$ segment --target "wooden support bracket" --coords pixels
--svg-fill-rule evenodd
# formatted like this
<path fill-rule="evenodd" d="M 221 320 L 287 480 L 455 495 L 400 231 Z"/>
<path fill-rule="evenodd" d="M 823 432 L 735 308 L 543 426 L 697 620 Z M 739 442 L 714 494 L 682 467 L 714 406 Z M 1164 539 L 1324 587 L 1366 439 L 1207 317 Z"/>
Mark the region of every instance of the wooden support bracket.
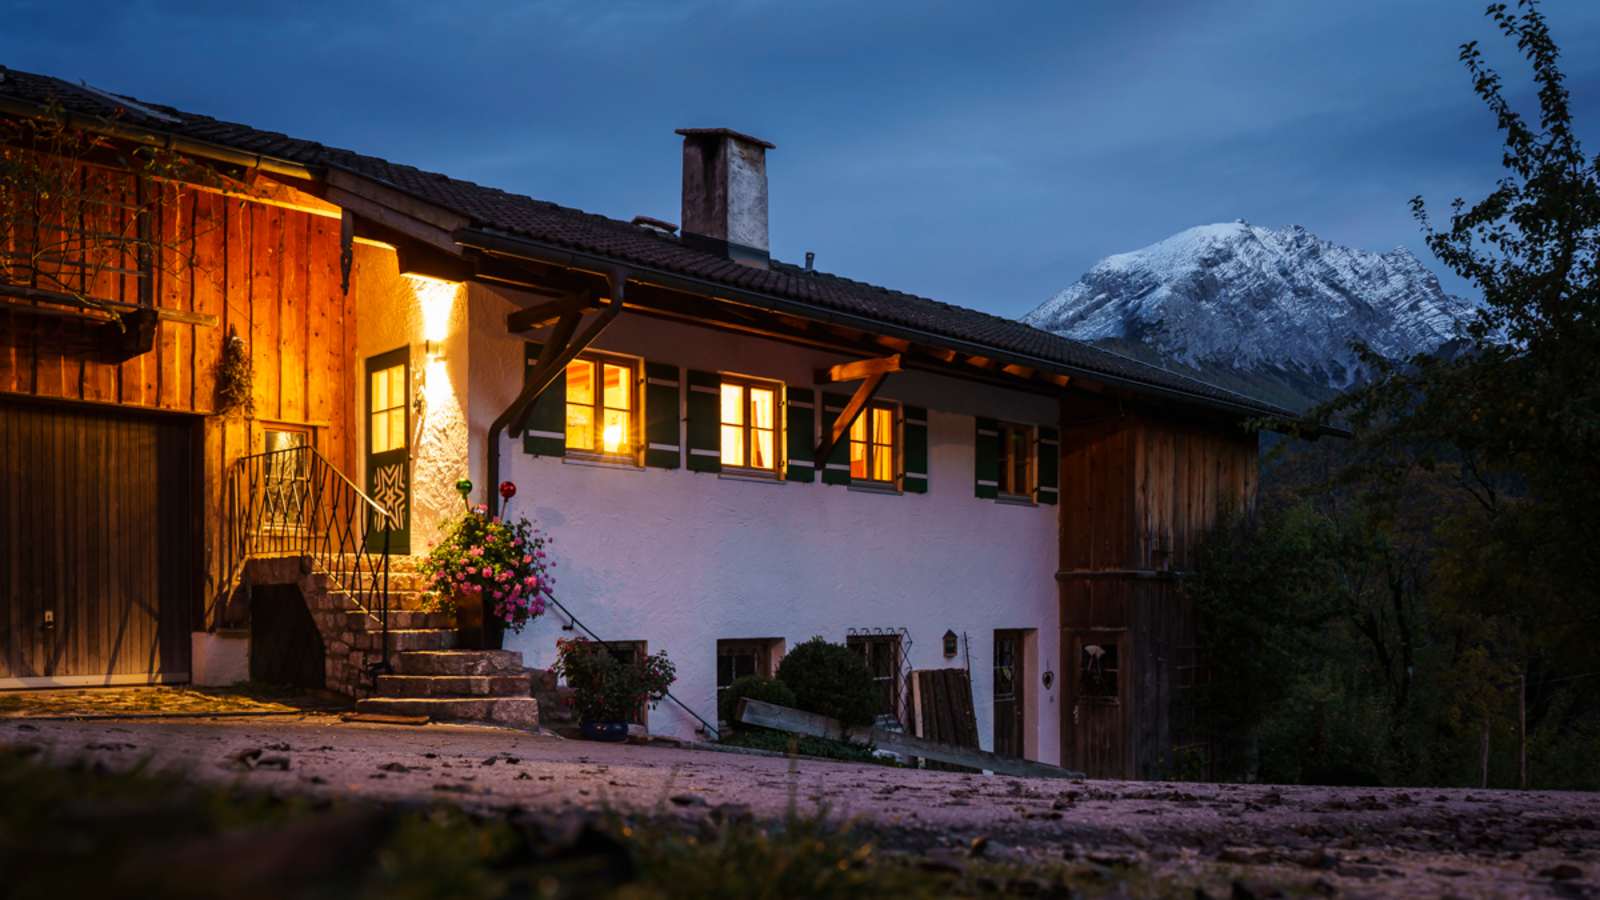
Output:
<path fill-rule="evenodd" d="M 586 293 L 568 295 L 564 297 L 517 310 L 507 315 L 507 329 L 509 333 L 518 334 L 537 329 L 558 321 L 573 313 L 580 313 L 595 302 L 594 295 Z"/>
<path fill-rule="evenodd" d="M 856 420 L 871 401 L 888 374 L 886 369 L 866 375 L 863 383 L 859 386 L 841 414 L 819 444 L 813 458 L 819 467 L 825 465 L 831 450 L 846 436 Z M 897 366 L 899 357 L 895 357 Z"/>
<path fill-rule="evenodd" d="M 861 360 L 834 365 L 828 368 L 815 370 L 815 384 L 827 384 L 860 380 L 875 374 L 884 374 L 901 370 L 902 357 L 897 353 L 888 356 Z"/>

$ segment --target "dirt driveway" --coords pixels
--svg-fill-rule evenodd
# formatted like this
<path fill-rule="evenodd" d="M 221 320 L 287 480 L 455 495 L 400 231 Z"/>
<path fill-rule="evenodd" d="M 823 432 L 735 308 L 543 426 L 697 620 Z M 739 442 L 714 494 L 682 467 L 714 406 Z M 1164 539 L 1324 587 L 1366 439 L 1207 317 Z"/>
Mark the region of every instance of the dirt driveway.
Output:
<path fill-rule="evenodd" d="M 593 744 L 471 726 L 385 726 L 347 723 L 316 714 L 296 719 L 0 722 L 0 744 L 38 745 L 55 762 L 87 757 L 117 770 L 145 760 L 193 779 L 252 785 L 268 790 L 404 801 L 435 800 L 555 816 L 601 812 L 656 813 L 691 820 L 733 812 L 768 819 L 819 811 L 874 831 L 883 846 L 953 863 L 972 853 L 1016 861 L 1073 859 L 1177 873 L 1247 878 L 1327 894 L 1434 896 L 1600 896 L 1600 797 L 1584 794 L 1422 789 L 1349 789 L 1022 779 L 653 747 Z"/>

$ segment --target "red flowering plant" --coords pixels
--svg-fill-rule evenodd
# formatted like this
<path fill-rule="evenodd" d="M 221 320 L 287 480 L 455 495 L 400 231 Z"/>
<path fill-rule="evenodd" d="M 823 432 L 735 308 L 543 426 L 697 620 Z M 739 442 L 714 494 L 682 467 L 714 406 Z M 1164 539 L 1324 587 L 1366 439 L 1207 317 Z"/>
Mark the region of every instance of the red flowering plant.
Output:
<path fill-rule="evenodd" d="M 486 615 L 496 617 L 511 631 L 520 632 L 528 622 L 542 615 L 555 583 L 551 571 L 556 566 L 546 550 L 555 539 L 522 517 L 490 516 L 486 506 L 479 503 L 445 522 L 443 535 L 419 565 L 432 593 L 425 606 L 431 611 L 456 613 L 459 601 L 483 601 Z M 501 494 L 509 501 L 516 488 L 508 482 L 501 486 Z"/>
<path fill-rule="evenodd" d="M 648 655 L 625 652 L 620 654 L 603 642 L 577 638 L 557 640 L 557 659 L 551 671 L 563 679 L 573 691 L 572 701 L 582 722 L 625 722 L 643 703 L 653 705 L 663 699 L 676 679 L 676 669 L 664 651 Z"/>

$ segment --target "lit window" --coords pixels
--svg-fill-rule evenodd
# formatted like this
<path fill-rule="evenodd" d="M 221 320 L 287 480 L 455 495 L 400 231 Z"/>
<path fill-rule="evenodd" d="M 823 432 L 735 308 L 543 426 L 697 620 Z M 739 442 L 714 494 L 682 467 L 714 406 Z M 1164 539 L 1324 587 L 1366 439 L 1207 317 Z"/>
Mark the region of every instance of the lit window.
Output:
<path fill-rule="evenodd" d="M 864 409 L 852 425 L 849 437 L 851 476 L 853 480 L 880 482 L 891 482 L 895 480 L 895 470 L 897 445 L 894 406 L 886 404 L 874 404 Z"/>
<path fill-rule="evenodd" d="M 1002 495 L 1017 497 L 1031 497 L 1035 486 L 1033 480 L 1033 428 L 1024 425 L 1002 424 L 999 430 L 1000 443 L 998 492 Z"/>
<path fill-rule="evenodd" d="M 405 377 L 406 365 L 402 364 L 371 372 L 370 408 L 369 453 L 375 454 L 404 448 L 406 444 L 406 388 Z"/>
<path fill-rule="evenodd" d="M 584 451 L 608 456 L 631 457 L 636 453 L 637 365 L 626 359 L 608 358 L 580 358 L 568 364 L 566 371 L 566 445 L 569 450 Z"/>
<path fill-rule="evenodd" d="M 778 468 L 778 401 L 780 386 L 772 383 L 725 378 L 721 385 L 721 427 L 720 444 L 721 462 L 724 467 L 743 468 L 775 472 Z"/>

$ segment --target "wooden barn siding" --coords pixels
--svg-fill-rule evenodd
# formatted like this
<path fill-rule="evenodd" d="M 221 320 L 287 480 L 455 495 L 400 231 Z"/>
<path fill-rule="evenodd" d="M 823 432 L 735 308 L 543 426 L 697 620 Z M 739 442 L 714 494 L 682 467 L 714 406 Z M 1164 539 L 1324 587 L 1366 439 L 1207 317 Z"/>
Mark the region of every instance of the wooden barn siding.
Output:
<path fill-rule="evenodd" d="M 163 309 L 214 316 L 216 326 L 161 320 L 153 350 L 119 364 L 99 361 L 90 347 L 92 323 L 0 306 L 0 392 L 207 416 L 204 427 L 205 594 L 213 591 L 219 579 L 216 546 L 222 524 L 224 473 L 237 457 L 260 449 L 262 425 L 280 422 L 315 426 L 318 448 L 346 473 L 354 473 L 353 388 L 355 334 L 354 285 L 347 300 L 340 290 L 339 220 L 281 206 L 248 201 L 209 190 L 162 185 L 164 200 L 152 229 L 175 246 L 165 252 L 144 301 Z M 216 370 L 230 326 L 249 344 L 254 368 L 255 418 L 216 417 Z M 129 303 L 141 303 L 139 277 L 107 271 L 86 286 L 90 296 Z M 90 167 L 84 177 L 106 179 L 128 193 L 137 189 L 132 177 Z M 83 224 L 122 227 L 126 222 L 108 220 Z M 118 268 L 137 269 L 134 259 L 113 263 Z"/>
<path fill-rule="evenodd" d="M 1060 590 L 1064 653 L 1074 631 L 1101 629 L 1126 632 L 1129 657 L 1125 679 L 1129 695 L 1121 710 L 1121 729 L 1126 738 L 1124 774 L 1140 777 L 1157 776 L 1173 768 L 1172 748 L 1197 741 L 1183 699 L 1202 672 L 1194 611 L 1181 595 L 1177 574 L 1190 569 L 1196 544 L 1228 504 L 1253 505 L 1258 481 L 1256 437 L 1230 424 L 1163 417 L 1157 414 L 1098 415 L 1063 405 Z M 1071 715 L 1063 715 L 1063 747 L 1073 746 Z M 1063 669 L 1077 661 L 1063 658 Z"/>

